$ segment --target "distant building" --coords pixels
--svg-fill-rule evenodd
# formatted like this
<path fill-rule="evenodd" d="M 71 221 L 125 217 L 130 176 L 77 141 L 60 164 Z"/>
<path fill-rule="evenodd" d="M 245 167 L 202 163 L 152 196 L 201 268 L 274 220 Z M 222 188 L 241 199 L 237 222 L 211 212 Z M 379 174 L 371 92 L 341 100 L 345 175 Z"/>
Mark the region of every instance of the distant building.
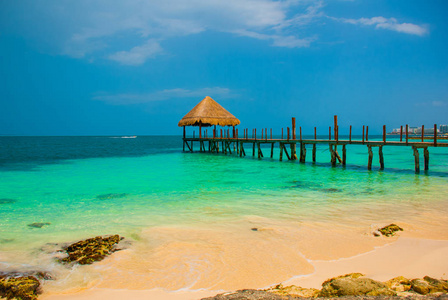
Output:
<path fill-rule="evenodd" d="M 448 125 L 440 125 L 439 130 L 440 133 L 448 133 Z"/>
<path fill-rule="evenodd" d="M 408 127 L 408 134 L 421 134 L 422 132 L 422 128 L 420 127 Z M 440 131 L 438 128 L 437 131 L 439 133 L 448 133 L 448 125 L 440 125 Z M 434 128 L 425 128 L 424 133 L 425 134 L 434 134 Z M 394 134 L 400 134 L 401 128 L 395 128 L 389 133 Z M 406 134 L 406 127 L 403 127 L 403 134 Z"/>

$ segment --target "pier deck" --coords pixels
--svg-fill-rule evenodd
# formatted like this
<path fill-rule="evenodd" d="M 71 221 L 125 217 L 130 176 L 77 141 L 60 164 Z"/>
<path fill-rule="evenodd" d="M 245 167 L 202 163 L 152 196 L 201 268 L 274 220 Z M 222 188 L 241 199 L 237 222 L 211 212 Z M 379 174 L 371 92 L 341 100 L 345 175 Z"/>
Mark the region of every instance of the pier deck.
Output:
<path fill-rule="evenodd" d="M 213 130 L 212 137 L 208 137 L 207 130 L 202 133 L 201 126 L 199 126 L 199 137 L 195 137 L 193 131 L 193 137 L 186 137 L 185 128 L 183 138 L 183 151 L 187 149 L 193 153 L 193 146 L 194 142 L 199 142 L 199 152 L 206 152 L 205 143 L 208 143 L 208 152 L 215 153 L 230 153 L 235 152 L 240 156 L 246 156 L 245 144 L 251 144 L 252 148 L 252 157 L 257 154 L 258 158 L 264 157 L 261 144 L 270 144 L 270 157 L 273 158 L 274 148 L 277 143 L 280 151 L 279 160 L 282 161 L 284 153 L 288 160 L 298 160 L 302 163 L 306 161 L 306 154 L 307 150 L 306 145 L 312 145 L 312 161 L 316 163 L 316 146 L 326 144 L 329 148 L 331 165 L 335 166 L 338 163 L 346 165 L 346 157 L 347 145 L 362 145 L 368 147 L 368 162 L 367 169 L 372 170 L 373 152 L 372 147 L 378 147 L 378 151 L 380 166 L 380 170 L 384 170 L 384 163 L 383 146 L 395 146 L 410 147 L 413 151 L 416 172 L 420 172 L 419 149 L 423 150 L 424 164 L 424 169 L 429 170 L 429 147 L 448 147 L 448 143 L 444 142 L 438 142 L 437 126 L 434 124 L 434 135 L 431 141 L 424 141 L 429 139 L 424 133 L 424 126 L 422 126 L 422 133 L 419 141 L 410 138 L 407 124 L 405 128 L 405 134 L 403 134 L 403 125 L 401 128 L 399 137 L 401 141 L 387 141 L 386 126 L 383 126 L 383 131 L 382 140 L 369 140 L 369 126 L 363 126 L 361 140 L 352 140 L 352 125 L 350 129 L 349 139 L 339 139 L 339 127 L 337 123 L 337 116 L 334 116 L 334 128 L 329 127 L 328 135 L 328 139 L 317 139 L 316 126 L 314 129 L 314 139 L 302 139 L 302 128 L 299 126 L 299 139 L 296 134 L 295 118 L 292 118 L 292 128 L 287 127 L 286 139 L 282 128 L 281 139 L 272 138 L 272 128 L 268 139 L 268 129 L 266 128 L 261 130 L 261 138 L 257 138 L 257 130 L 253 128 L 251 137 L 249 137 L 248 129 L 244 129 L 243 137 L 239 138 L 237 129 L 220 130 L 220 135 L 217 134 L 216 127 Z M 337 146 L 342 146 L 342 157 L 338 154 Z M 297 156 L 297 145 L 299 145 L 299 156 Z M 290 148 L 289 153 L 287 148 Z"/>

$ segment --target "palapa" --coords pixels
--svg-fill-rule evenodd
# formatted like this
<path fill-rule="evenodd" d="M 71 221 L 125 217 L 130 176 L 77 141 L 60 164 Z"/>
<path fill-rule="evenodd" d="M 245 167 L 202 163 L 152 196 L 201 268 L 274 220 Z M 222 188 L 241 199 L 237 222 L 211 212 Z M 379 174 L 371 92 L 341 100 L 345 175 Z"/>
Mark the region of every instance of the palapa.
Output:
<path fill-rule="evenodd" d="M 223 126 L 235 126 L 241 123 L 239 120 L 209 96 L 207 96 L 200 102 L 178 122 L 178 127 L 187 126 L 201 126 L 203 127 L 216 125 Z"/>

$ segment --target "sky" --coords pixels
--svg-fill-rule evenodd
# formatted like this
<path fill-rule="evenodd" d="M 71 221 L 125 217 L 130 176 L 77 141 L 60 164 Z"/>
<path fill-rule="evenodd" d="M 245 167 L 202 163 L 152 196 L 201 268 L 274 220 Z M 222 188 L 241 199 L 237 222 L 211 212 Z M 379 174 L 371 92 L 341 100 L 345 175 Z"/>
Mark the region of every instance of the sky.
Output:
<path fill-rule="evenodd" d="M 311 134 L 316 125 L 318 133 L 326 133 L 337 114 L 341 133 L 348 132 L 348 126 L 353 125 L 353 134 L 362 133 L 362 125 L 368 125 L 371 133 L 380 133 L 384 124 L 388 130 L 404 125 L 432 127 L 436 124 L 448 124 L 448 0 L 247 0 L 44 0 L 0 0 L 0 135 L 175 135 L 183 133 L 176 123 L 206 96 L 210 96 L 239 119 L 243 128 L 273 128 L 274 134 L 291 125 L 291 117 L 295 117 L 304 134 Z"/>

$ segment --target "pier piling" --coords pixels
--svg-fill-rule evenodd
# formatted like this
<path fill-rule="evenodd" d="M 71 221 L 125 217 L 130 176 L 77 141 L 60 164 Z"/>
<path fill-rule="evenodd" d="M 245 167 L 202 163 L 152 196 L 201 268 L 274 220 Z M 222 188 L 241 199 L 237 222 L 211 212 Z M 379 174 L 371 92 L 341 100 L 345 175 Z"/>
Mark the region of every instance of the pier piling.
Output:
<path fill-rule="evenodd" d="M 424 171 L 429 170 L 429 147 L 448 147 L 448 143 L 438 143 L 437 123 L 434 127 L 433 141 L 424 141 L 433 137 L 425 136 L 424 126 L 421 127 L 421 137 L 419 131 L 419 137 L 412 137 L 418 141 L 410 141 L 410 129 L 408 123 L 404 126 L 400 126 L 399 139 L 387 140 L 386 124 L 382 126 L 382 139 L 369 141 L 369 126 L 363 125 L 362 140 L 353 140 L 352 131 L 352 126 L 349 127 L 349 133 L 348 138 L 339 139 L 339 128 L 337 116 L 334 116 L 334 127 L 329 126 L 329 134 L 328 139 L 317 139 L 317 127 L 314 127 L 314 138 L 307 139 L 303 134 L 301 125 L 299 128 L 299 135 L 296 135 L 296 119 L 292 118 L 292 127 L 286 127 L 287 133 L 284 140 L 284 128 L 282 128 L 282 134 L 281 138 L 273 138 L 273 129 L 261 128 L 261 139 L 257 139 L 257 128 L 252 129 L 252 137 L 247 136 L 249 132 L 247 128 L 243 130 L 243 137 L 239 138 L 238 129 L 233 126 L 231 128 L 220 129 L 219 133 L 213 128 L 212 137 L 208 137 L 208 129 L 202 130 L 203 125 L 199 123 L 199 134 L 196 135 L 194 129 L 192 132 L 192 137 L 187 137 L 185 126 L 182 126 L 183 134 L 182 136 L 183 140 L 182 151 L 194 152 L 194 143 L 199 142 L 199 148 L 198 152 L 207 152 L 206 147 L 208 141 L 208 152 L 212 153 L 235 154 L 241 157 L 246 156 L 244 144 L 252 144 L 252 156 L 257 155 L 258 159 L 264 158 L 263 148 L 263 144 L 270 144 L 270 158 L 273 158 L 275 144 L 279 143 L 279 158 L 282 162 L 284 154 L 288 160 L 297 160 L 301 163 L 306 163 L 306 159 L 307 145 L 312 145 L 312 163 L 316 163 L 317 149 L 318 144 L 328 145 L 330 154 L 330 162 L 333 167 L 339 164 L 343 166 L 347 166 L 347 145 L 365 145 L 368 149 L 368 154 L 367 169 L 372 171 L 373 159 L 373 147 L 378 147 L 379 166 L 379 170 L 385 170 L 385 160 L 383 150 L 383 146 L 407 146 L 412 147 L 414 158 L 414 166 L 416 174 L 420 172 L 419 155 L 419 148 L 422 149 L 424 161 Z M 342 147 L 342 156 L 338 152 L 338 146 Z M 300 147 L 300 154 L 297 153 L 297 147 Z M 403 130 L 405 130 L 405 142 L 403 136 Z"/>

